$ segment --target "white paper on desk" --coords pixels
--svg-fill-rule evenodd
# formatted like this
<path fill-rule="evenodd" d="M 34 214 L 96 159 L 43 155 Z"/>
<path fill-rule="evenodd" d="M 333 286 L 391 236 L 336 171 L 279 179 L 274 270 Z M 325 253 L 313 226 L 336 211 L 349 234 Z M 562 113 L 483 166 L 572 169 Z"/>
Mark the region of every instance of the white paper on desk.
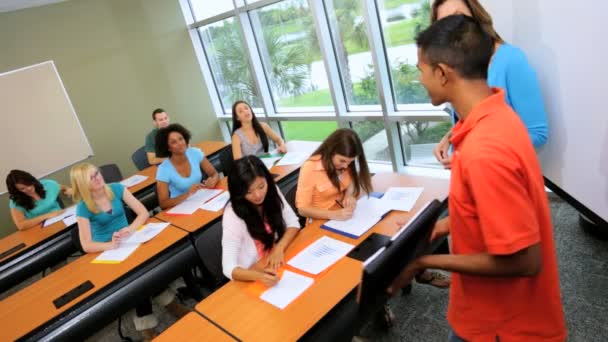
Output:
<path fill-rule="evenodd" d="M 390 187 L 385 193 L 381 200 L 387 202 L 387 206 L 394 210 L 407 211 L 411 211 L 415 204 L 418 199 L 424 190 L 424 188 L 420 187 Z"/>
<path fill-rule="evenodd" d="M 200 208 L 204 210 L 216 212 L 221 210 L 223 209 L 230 198 L 230 195 L 228 191 L 225 191 L 225 192 L 216 197 L 210 201 L 201 206 Z"/>
<path fill-rule="evenodd" d="M 266 168 L 270 170 L 274 165 L 276 161 L 282 158 L 283 157 L 263 157 L 265 158 L 260 158 L 266 167 Z"/>
<path fill-rule="evenodd" d="M 92 261 L 94 263 L 119 263 L 127 259 L 129 255 L 130 255 L 138 248 L 140 244 L 127 244 L 123 242 L 118 248 L 105 251 Z"/>
<path fill-rule="evenodd" d="M 189 197 L 184 201 L 168 211 L 167 214 L 182 215 L 190 215 L 192 214 L 210 199 L 219 194 L 224 190 L 218 189 L 201 189 Z"/>
<path fill-rule="evenodd" d="M 373 227 L 378 222 L 381 220 L 383 215 L 392 210 L 392 209 L 389 205 L 390 203 L 377 198 L 364 196 L 357 201 L 357 205 L 351 219 L 343 221 L 335 220 L 328 221 L 322 226 L 344 233 L 350 237 L 359 237 Z"/>
<path fill-rule="evenodd" d="M 66 208 L 62 214 L 61 212 L 61 214 L 51 218 L 44 221 L 43 227 L 46 227 L 63 220 L 71 216 L 75 216 L 76 212 L 76 206 L 71 206 L 73 207 Z M 68 225 L 67 222 L 66 225 Z"/>
<path fill-rule="evenodd" d="M 77 219 L 75 215 L 73 215 L 68 217 L 64 219 L 63 220 L 63 221 L 66 226 L 67 227 L 77 223 Z"/>
<path fill-rule="evenodd" d="M 124 241 L 125 244 L 135 244 L 144 243 L 150 240 L 162 232 L 165 228 L 169 226 L 169 223 L 165 222 L 158 223 L 149 223 L 145 224 L 142 228 L 138 230 L 125 240 Z"/>
<path fill-rule="evenodd" d="M 134 175 L 121 181 L 120 184 L 121 184 L 126 187 L 131 187 L 144 181 L 149 178 L 147 176 L 139 175 Z"/>
<path fill-rule="evenodd" d="M 310 245 L 295 256 L 288 262 L 289 265 L 311 274 L 317 275 L 349 253 L 355 246 L 326 236 L 323 236 Z"/>
<path fill-rule="evenodd" d="M 276 165 L 279 166 L 289 165 L 296 164 L 300 164 L 304 162 L 309 156 L 307 153 L 299 152 L 287 152 L 282 158 Z"/>
<path fill-rule="evenodd" d="M 260 296 L 261 299 L 281 309 L 286 307 L 314 283 L 314 279 L 292 272 L 285 270 L 280 280 L 277 284 L 266 291 Z"/>

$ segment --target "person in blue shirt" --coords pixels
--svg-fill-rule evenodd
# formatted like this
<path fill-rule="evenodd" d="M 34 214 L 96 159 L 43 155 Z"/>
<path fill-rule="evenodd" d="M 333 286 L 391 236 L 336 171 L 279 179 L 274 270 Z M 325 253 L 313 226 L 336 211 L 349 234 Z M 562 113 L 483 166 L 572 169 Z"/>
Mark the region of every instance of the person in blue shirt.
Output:
<path fill-rule="evenodd" d="M 539 83 L 535 72 L 531 66 L 522 50 L 505 42 L 494 29 L 491 16 L 481 5 L 478 0 L 435 0 L 432 6 L 431 21 L 433 22 L 447 16 L 455 14 L 461 14 L 473 17 L 494 40 L 494 53 L 488 71 L 488 84 L 493 87 L 501 88 L 505 90 L 507 102 L 519 116 L 527 128 L 531 140 L 535 148 L 538 148 L 546 143 L 548 138 L 548 131 L 547 116 L 544 106 Z M 450 168 L 451 158 L 449 151 L 451 132 L 448 132 L 434 149 L 434 155 L 446 168 Z"/>
<path fill-rule="evenodd" d="M 156 146 L 157 156 L 167 158 L 159 165 L 156 176 L 157 184 L 157 190 L 160 208 L 166 209 L 175 206 L 203 187 L 214 187 L 219 180 L 219 175 L 213 166 L 205 157 L 203 152 L 199 149 L 188 145 L 191 137 L 190 131 L 178 124 L 172 124 L 159 130 L 156 137 Z M 201 169 L 208 177 L 202 182 L 202 174 Z"/>
<path fill-rule="evenodd" d="M 59 200 L 59 194 L 70 195 L 72 190 L 68 187 L 60 184 L 53 180 L 47 179 L 39 180 L 29 173 L 21 170 L 11 170 L 6 178 L 6 184 L 10 199 L 9 204 L 12 219 L 18 229 L 23 230 L 34 227 L 42 223 L 47 219 L 57 216 L 63 212 Z"/>

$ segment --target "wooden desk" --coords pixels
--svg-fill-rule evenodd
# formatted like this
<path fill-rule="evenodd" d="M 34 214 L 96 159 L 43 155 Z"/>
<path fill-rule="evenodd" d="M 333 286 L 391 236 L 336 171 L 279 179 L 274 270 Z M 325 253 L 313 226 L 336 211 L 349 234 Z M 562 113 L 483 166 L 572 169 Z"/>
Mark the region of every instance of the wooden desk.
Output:
<path fill-rule="evenodd" d="M 200 149 L 202 150 L 206 158 L 211 158 L 215 153 L 219 152 L 224 148 L 230 145 L 231 144 L 223 141 L 202 141 L 191 145 Z"/>
<path fill-rule="evenodd" d="M 63 221 L 60 221 L 52 225 L 43 228 L 41 224 L 26 230 L 19 230 L 10 235 L 0 239 L 0 254 L 24 242 L 25 247 L 20 249 L 9 255 L 7 255 L 0 260 L 0 265 L 2 265 L 18 254 L 22 253 L 42 242 L 53 237 L 58 234 L 59 234 L 67 228 Z"/>
<path fill-rule="evenodd" d="M 193 312 L 185 316 L 171 326 L 160 335 L 153 340 L 156 342 L 171 342 L 178 341 L 182 342 L 195 341 L 202 341 L 227 342 L 238 341 L 197 313 Z"/>
<path fill-rule="evenodd" d="M 100 253 L 87 254 L 0 302 L 0 319 L 6 328 L 0 330 L 0 340 L 14 340 L 26 334 L 53 319 L 99 291 L 114 281 L 187 236 L 185 232 L 173 226 L 169 226 L 152 240 L 142 245 L 122 263 L 116 264 L 92 264 L 91 261 L 97 257 Z M 95 287 L 58 309 L 52 304 L 54 300 L 89 279 Z M 160 222 L 151 218 L 149 222 Z"/>
<path fill-rule="evenodd" d="M 277 308 L 248 293 L 245 288 L 250 285 L 244 282 L 231 281 L 196 306 L 196 310 L 238 338 L 247 341 L 291 341 L 300 338 L 319 321 L 338 303 L 360 283 L 363 265 L 359 261 L 349 258 L 343 258 L 312 285 L 309 289 L 283 310 Z M 327 220 L 315 220 L 302 230 L 289 248 L 286 259 L 290 258 L 295 251 L 323 236 L 327 236 L 356 245 L 363 241 L 367 236 L 374 232 L 391 236 L 400 228 L 397 221 L 406 221 L 428 201 L 435 199 L 443 200 L 448 197 L 449 181 L 423 177 L 388 174 L 378 174 L 373 177 L 374 191 L 384 191 L 391 186 L 406 186 L 425 187 L 424 191 L 411 212 L 392 212 L 360 238 L 354 239 L 319 228 Z"/>

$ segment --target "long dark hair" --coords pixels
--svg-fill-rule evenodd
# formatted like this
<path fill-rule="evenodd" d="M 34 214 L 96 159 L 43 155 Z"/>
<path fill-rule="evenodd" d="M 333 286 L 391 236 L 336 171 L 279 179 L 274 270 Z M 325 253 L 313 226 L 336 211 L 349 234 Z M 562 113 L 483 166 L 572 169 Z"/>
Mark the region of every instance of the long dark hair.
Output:
<path fill-rule="evenodd" d="M 341 188 L 338 174 L 332 161 L 332 157 L 336 154 L 339 154 L 349 158 L 357 158 L 359 166 L 359 170 L 358 174 L 355 163 L 351 163 L 348 168 L 355 187 L 355 197 L 358 197 L 362 188 L 368 195 L 372 190 L 371 179 L 362 144 L 356 132 L 350 129 L 343 128 L 334 131 L 317 149 L 312 155 L 320 155 L 323 166 L 329 179 L 334 187 L 341 191 L 346 190 Z"/>
<path fill-rule="evenodd" d="M 246 223 L 247 229 L 252 238 L 263 243 L 265 250 L 270 250 L 276 242 L 284 235 L 286 228 L 286 224 L 282 215 L 283 204 L 272 176 L 261 160 L 255 156 L 246 156 L 235 161 L 228 177 L 228 188 L 230 195 L 230 199 L 234 213 Z M 267 184 L 267 192 L 262 205 L 262 212 L 261 216 L 256 206 L 245 198 L 250 186 L 259 177 L 265 177 Z M 265 228 L 264 221 L 268 223 L 272 231 L 268 233 Z M 275 233 L 279 236 L 275 238 Z"/>
<path fill-rule="evenodd" d="M 264 152 L 268 152 L 269 143 L 268 138 L 261 125 L 257 119 L 253 110 L 249 104 L 246 101 L 240 100 L 234 103 L 232 107 L 232 134 L 234 134 L 236 130 L 242 127 L 242 123 L 237 119 L 236 107 L 240 104 L 244 104 L 248 106 L 252 115 L 252 125 L 255 132 L 259 137 L 263 146 Z"/>
<path fill-rule="evenodd" d="M 34 209 L 35 204 L 33 198 L 23 193 L 17 189 L 16 184 L 22 184 L 28 186 L 34 185 L 36 193 L 42 198 L 45 198 L 46 192 L 42 185 L 34 176 L 27 172 L 20 170 L 11 170 L 7 176 L 6 183 L 9 194 L 9 198 L 15 202 L 18 205 L 28 210 Z"/>

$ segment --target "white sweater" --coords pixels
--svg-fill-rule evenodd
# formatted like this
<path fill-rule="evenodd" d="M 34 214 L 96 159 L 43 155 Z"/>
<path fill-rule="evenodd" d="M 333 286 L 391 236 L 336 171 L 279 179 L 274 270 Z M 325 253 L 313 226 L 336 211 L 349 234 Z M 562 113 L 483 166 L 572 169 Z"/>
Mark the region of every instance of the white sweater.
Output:
<path fill-rule="evenodd" d="M 258 252 L 254 240 L 249 233 L 246 225 L 244 221 L 236 215 L 232 207 L 232 203 L 229 203 L 224 210 L 222 224 L 223 228 L 222 245 L 222 266 L 224 275 L 232 280 L 232 273 L 235 268 L 240 267 L 247 269 L 258 261 Z M 298 218 L 283 196 L 280 190 L 276 188 L 283 203 L 283 209 L 282 214 L 287 228 L 301 228 L 299 222 Z"/>

